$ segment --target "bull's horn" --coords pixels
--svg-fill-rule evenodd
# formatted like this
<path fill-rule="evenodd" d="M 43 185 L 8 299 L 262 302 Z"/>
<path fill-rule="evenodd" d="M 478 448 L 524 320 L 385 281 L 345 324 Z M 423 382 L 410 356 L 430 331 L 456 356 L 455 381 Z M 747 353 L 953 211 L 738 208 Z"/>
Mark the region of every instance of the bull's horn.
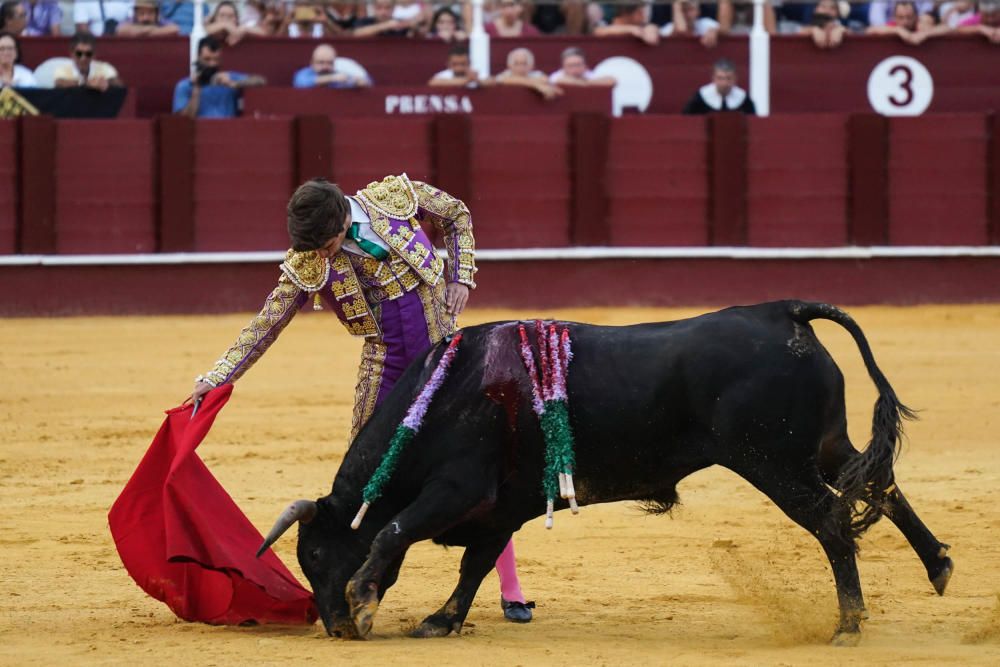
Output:
<path fill-rule="evenodd" d="M 317 502 L 310 500 L 297 500 L 288 506 L 275 523 L 256 554 L 258 558 L 272 545 L 294 524 L 300 521 L 304 524 L 309 523 L 315 516 L 318 510 Z"/>

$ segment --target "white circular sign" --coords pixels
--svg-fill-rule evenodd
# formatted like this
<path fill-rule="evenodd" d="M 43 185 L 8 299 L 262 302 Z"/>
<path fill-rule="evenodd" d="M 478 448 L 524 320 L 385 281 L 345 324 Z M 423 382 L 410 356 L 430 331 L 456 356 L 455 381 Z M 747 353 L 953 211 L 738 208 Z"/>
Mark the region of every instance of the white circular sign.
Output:
<path fill-rule="evenodd" d="M 867 85 L 868 99 L 873 109 L 880 114 L 888 116 L 916 116 L 922 114 L 929 106 L 933 98 L 933 80 L 930 73 L 924 65 L 914 58 L 905 56 L 892 56 L 880 62 L 871 72 Z"/>
<path fill-rule="evenodd" d="M 648 108 L 653 94 L 653 85 L 652 80 L 648 72 L 642 64 L 631 58 L 622 56 L 616 56 L 605 59 L 594 68 L 594 75 L 599 76 L 613 76 L 617 81 L 612 93 L 613 115 L 617 117 L 622 115 L 623 108 L 635 108 L 643 112 Z"/>

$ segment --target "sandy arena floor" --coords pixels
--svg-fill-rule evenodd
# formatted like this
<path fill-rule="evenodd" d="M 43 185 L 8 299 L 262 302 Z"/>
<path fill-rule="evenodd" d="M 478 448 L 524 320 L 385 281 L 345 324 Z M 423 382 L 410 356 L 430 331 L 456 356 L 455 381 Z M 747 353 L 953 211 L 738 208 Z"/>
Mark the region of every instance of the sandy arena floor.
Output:
<path fill-rule="evenodd" d="M 753 665 L 1000 664 L 1000 311 L 999 306 L 946 306 L 913 308 L 854 308 L 882 367 L 904 402 L 922 411 L 895 471 L 916 510 L 939 538 L 953 545 L 956 573 L 944 598 L 935 595 L 917 558 L 889 521 L 878 524 L 863 540 L 859 567 L 871 614 L 859 648 L 828 647 L 837 615 L 832 575 L 817 543 L 746 483 L 725 470 L 706 470 L 681 483 L 682 505 L 671 518 L 646 516 L 628 503 L 585 508 L 579 517 L 558 514 L 553 532 L 537 521 L 525 526 L 516 539 L 525 592 L 538 602 L 535 622 L 522 627 L 502 621 L 495 574 L 487 578 L 460 638 L 409 640 L 403 631 L 440 605 L 455 584 L 460 552 L 422 543 L 411 550 L 399 582 L 380 608 L 372 641 L 350 643 L 326 638 L 319 624 L 309 629 L 211 627 L 177 621 L 165 606 L 144 595 L 123 570 L 107 528 L 106 513 L 162 422 L 162 410 L 181 402 L 192 382 L 234 338 L 247 316 L 14 320 L 0 321 L 0 549 L 0 664 L 281 664 L 536 665 L 739 664 Z M 242 382 L 199 452 L 256 526 L 265 530 L 289 500 L 325 494 L 345 449 L 359 346 L 328 314 L 301 316 Z M 854 442 L 866 442 L 874 392 L 853 341 L 838 326 L 821 321 L 816 330 L 847 376 L 849 414 Z M 698 310 L 591 310 L 542 313 L 472 310 L 463 317 L 464 324 L 523 316 L 546 315 L 607 324 L 681 318 Z M 298 574 L 293 537 L 278 543 L 279 554 Z"/>

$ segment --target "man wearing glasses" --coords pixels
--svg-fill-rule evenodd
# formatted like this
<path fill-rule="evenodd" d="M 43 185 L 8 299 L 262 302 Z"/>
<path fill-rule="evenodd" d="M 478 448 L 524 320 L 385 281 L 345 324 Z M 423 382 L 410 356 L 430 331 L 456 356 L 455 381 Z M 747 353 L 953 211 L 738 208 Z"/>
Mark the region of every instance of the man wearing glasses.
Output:
<path fill-rule="evenodd" d="M 111 86 L 123 86 L 115 68 L 108 63 L 95 59 L 95 39 L 93 35 L 86 33 L 76 33 L 70 41 L 71 62 L 56 69 L 54 76 L 55 86 L 60 88 L 71 87 L 89 87 L 103 92 Z"/>

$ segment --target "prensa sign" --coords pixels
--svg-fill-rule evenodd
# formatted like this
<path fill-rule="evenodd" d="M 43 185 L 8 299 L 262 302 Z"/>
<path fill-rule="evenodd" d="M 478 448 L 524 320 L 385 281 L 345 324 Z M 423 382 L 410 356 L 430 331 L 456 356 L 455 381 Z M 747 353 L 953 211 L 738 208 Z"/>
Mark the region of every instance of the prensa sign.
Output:
<path fill-rule="evenodd" d="M 417 114 L 440 113 L 473 113 L 473 104 L 467 95 L 410 94 L 393 95 L 385 95 L 385 102 L 384 106 L 386 114 Z"/>

